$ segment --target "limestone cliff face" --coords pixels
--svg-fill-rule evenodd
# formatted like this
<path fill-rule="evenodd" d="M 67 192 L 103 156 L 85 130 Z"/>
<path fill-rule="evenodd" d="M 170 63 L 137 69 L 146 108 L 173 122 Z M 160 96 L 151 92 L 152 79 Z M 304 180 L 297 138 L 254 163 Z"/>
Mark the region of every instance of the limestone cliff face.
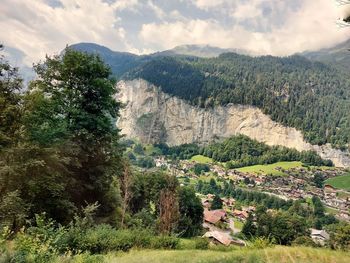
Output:
<path fill-rule="evenodd" d="M 224 107 L 217 107 L 213 109 L 204 109 L 193 106 L 180 99 L 161 92 L 160 89 L 142 79 L 129 81 L 120 81 L 117 85 L 120 92 L 117 97 L 125 106 L 117 123 L 118 126 L 128 138 L 137 138 L 146 143 L 165 142 L 169 145 L 177 145 L 195 142 L 201 143 L 210 142 L 218 138 L 226 138 L 238 134 L 243 134 L 269 145 L 280 145 L 296 149 L 300 151 L 305 150 L 316 150 L 323 158 L 332 160 L 336 166 L 343 167 L 350 167 L 350 158 L 349 154 L 332 148 L 328 145 L 320 146 L 311 145 L 304 140 L 301 132 L 294 128 L 286 127 L 278 123 L 273 121 L 259 109 L 251 106 L 235 105 L 231 105 Z"/>

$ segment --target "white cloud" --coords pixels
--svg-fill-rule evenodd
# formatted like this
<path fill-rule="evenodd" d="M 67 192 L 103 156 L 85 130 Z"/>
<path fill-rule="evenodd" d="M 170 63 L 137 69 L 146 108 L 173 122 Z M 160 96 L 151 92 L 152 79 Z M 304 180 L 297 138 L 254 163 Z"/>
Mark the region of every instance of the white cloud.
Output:
<path fill-rule="evenodd" d="M 194 5 L 201 9 L 208 10 L 211 8 L 217 7 L 222 5 L 223 4 L 227 2 L 230 3 L 234 3 L 234 1 L 224 0 L 193 0 Z"/>
<path fill-rule="evenodd" d="M 25 62 L 28 66 L 33 62 L 44 58 L 45 55 L 60 51 L 68 44 L 73 44 L 79 42 L 95 42 L 116 49 L 125 50 L 129 48 L 125 39 L 126 31 L 118 25 L 119 20 L 116 16 L 115 11 L 121 8 L 126 8 L 134 5 L 136 1 L 131 0 L 127 1 L 120 1 L 111 5 L 101 0 L 61 0 L 62 6 L 54 8 L 46 4 L 45 0 L 2 0 L 0 7 L 0 11 L 1 15 L 0 22 L 4 44 L 22 51 L 26 54 Z"/>
<path fill-rule="evenodd" d="M 131 10 L 135 10 L 135 9 L 138 5 L 139 4 L 138 0 L 118 0 L 112 4 L 111 7 L 112 8 L 120 11 L 123 10 L 127 9 Z"/>
<path fill-rule="evenodd" d="M 263 1 L 257 0 L 251 0 L 239 5 L 235 6 L 236 13 L 234 12 L 231 16 L 241 19 L 248 18 L 252 19 L 257 23 L 269 23 L 269 30 L 263 31 L 256 31 L 239 24 L 235 24 L 229 27 L 221 25 L 218 20 L 210 19 L 203 20 L 195 19 L 190 19 L 186 21 L 178 21 L 171 23 L 167 22 L 163 23 L 151 23 L 143 25 L 140 34 L 140 38 L 146 43 L 151 46 L 157 46 L 158 49 L 166 49 L 183 44 L 208 44 L 225 48 L 239 48 L 251 50 L 253 53 L 260 54 L 287 55 L 306 50 L 314 50 L 332 45 L 347 40 L 350 36 L 349 29 L 339 29 L 336 25 L 335 21 L 339 16 L 342 11 L 331 1 L 327 0 L 309 1 L 304 1 L 300 7 L 296 10 L 285 8 L 286 2 L 281 0 L 273 0 L 268 2 L 274 2 L 277 11 L 272 9 L 271 12 L 285 10 L 285 14 L 283 14 L 283 21 L 271 21 L 264 17 L 258 6 Z M 213 2 L 204 0 L 197 0 L 197 4 L 207 8 Z M 250 15 L 244 16 L 244 12 L 250 12 L 255 15 Z M 223 5 L 223 0 L 219 2 Z"/>

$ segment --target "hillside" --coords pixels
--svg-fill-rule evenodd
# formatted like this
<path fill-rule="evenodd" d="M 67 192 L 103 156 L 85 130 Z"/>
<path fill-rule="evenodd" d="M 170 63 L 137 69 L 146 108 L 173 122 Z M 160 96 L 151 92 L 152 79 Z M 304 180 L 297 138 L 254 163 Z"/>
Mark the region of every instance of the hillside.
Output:
<path fill-rule="evenodd" d="M 348 40 L 344 42 L 337 45 L 333 47 L 311 52 L 309 51 L 301 53 L 301 55 L 311 60 L 318 61 L 330 64 L 344 70 L 344 72 L 349 72 L 350 66 L 350 40 Z"/>
<path fill-rule="evenodd" d="M 350 141 L 350 116 L 348 112 L 350 105 L 350 98 L 349 81 L 344 73 L 331 65 L 318 62 L 313 62 L 301 56 L 294 56 L 281 58 L 269 56 L 259 57 L 251 57 L 234 53 L 225 53 L 213 58 L 202 58 L 206 56 L 215 56 L 227 50 L 206 46 L 187 45 L 145 56 L 137 56 L 129 53 L 115 52 L 101 46 L 93 44 L 82 43 L 71 47 L 91 53 L 98 53 L 110 65 L 115 76 L 122 79 L 131 80 L 141 78 L 158 87 L 165 93 L 182 99 L 194 106 L 206 109 L 215 109 L 219 106 L 242 105 L 254 106 L 260 109 L 274 121 L 284 126 L 292 127 L 301 131 L 305 140 L 310 143 L 316 145 L 332 144 L 334 148 L 347 149 Z M 164 133 L 161 128 L 153 132 L 160 134 Z M 343 50 L 339 46 L 337 50 Z M 192 55 L 202 56 L 201 58 Z M 313 59 L 317 58 L 316 54 Z M 347 45 L 343 44 L 343 48 Z"/>
<path fill-rule="evenodd" d="M 221 54 L 218 58 L 203 59 L 199 58 L 178 59 L 169 57 L 153 60 L 137 68 L 127 75 L 128 79 L 142 78 L 159 87 L 166 93 L 174 95 L 202 108 L 216 107 L 220 105 L 239 104 L 255 106 L 261 109 L 266 114 L 270 115 L 273 120 L 287 126 L 294 127 L 302 131 L 306 140 L 314 144 L 319 144 L 331 143 L 338 147 L 345 147 L 350 141 L 350 117 L 348 113 L 350 106 L 350 99 L 349 80 L 338 71 L 324 64 L 312 62 L 302 57 L 296 56 L 280 58 L 270 56 L 254 58 L 233 53 Z"/>
<path fill-rule="evenodd" d="M 187 101 L 163 92 L 157 87 L 144 80 L 133 80 L 131 81 L 122 81 L 118 82 L 118 88 L 119 92 L 117 98 L 125 105 L 118 120 L 117 125 L 125 136 L 130 139 L 137 138 L 145 144 L 162 142 L 171 146 L 189 143 L 194 143 L 207 144 L 219 139 L 228 138 L 234 135 L 242 134 L 271 146 L 278 145 L 296 149 L 299 151 L 307 151 L 312 150 L 317 152 L 322 158 L 332 160 L 335 166 L 346 167 L 350 167 L 350 159 L 348 154 L 339 150 L 333 149 L 328 145 L 320 146 L 311 144 L 305 141 L 301 132 L 293 128 L 284 126 L 273 120 L 256 107 L 231 104 L 223 107 L 203 108 L 191 104 Z"/>

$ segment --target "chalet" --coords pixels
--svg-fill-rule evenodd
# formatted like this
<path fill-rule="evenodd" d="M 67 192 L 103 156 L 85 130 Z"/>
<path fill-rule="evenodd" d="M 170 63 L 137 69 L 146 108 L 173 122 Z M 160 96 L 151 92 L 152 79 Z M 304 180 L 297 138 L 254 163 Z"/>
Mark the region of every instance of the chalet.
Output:
<path fill-rule="evenodd" d="M 208 231 L 202 236 L 207 238 L 214 244 L 221 244 L 227 246 L 228 246 L 233 243 L 234 243 L 234 241 L 231 236 L 227 232 L 215 231 Z"/>
<path fill-rule="evenodd" d="M 204 212 L 204 222 L 207 223 L 215 225 L 216 224 L 220 222 L 226 222 L 227 220 L 227 215 L 225 211 L 223 210 L 209 210 L 205 209 Z"/>
<path fill-rule="evenodd" d="M 327 240 L 329 240 L 330 237 L 328 233 L 324 230 L 310 229 L 311 231 L 311 238 L 312 238 L 314 242 L 319 244 L 324 245 Z"/>
<path fill-rule="evenodd" d="M 233 207 L 235 203 L 235 199 L 231 198 L 221 198 L 222 201 L 224 205 L 228 206 L 227 207 L 231 208 Z"/>
<path fill-rule="evenodd" d="M 201 199 L 202 205 L 205 209 L 209 209 L 211 206 L 210 200 L 207 198 L 203 198 Z"/>
<path fill-rule="evenodd" d="M 337 192 L 336 188 L 335 188 L 332 186 L 328 184 L 327 183 L 324 187 L 325 194 L 326 193 L 336 193 Z"/>
<path fill-rule="evenodd" d="M 239 219 L 243 221 L 245 221 L 248 217 L 249 216 L 248 212 L 245 211 L 235 210 L 234 209 L 233 214 L 234 216 Z"/>

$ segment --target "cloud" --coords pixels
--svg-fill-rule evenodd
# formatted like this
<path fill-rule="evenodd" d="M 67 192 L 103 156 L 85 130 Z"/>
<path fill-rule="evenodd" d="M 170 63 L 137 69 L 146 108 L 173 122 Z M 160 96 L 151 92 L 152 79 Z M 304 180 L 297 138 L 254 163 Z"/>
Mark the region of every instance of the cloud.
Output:
<path fill-rule="evenodd" d="M 338 29 L 335 22 L 342 10 L 331 1 L 327 0 L 309 1 L 303 1 L 298 5 L 291 5 L 289 1 L 275 0 L 268 1 L 256 0 L 236 1 L 236 5 L 230 10 L 232 18 L 237 21 L 228 26 L 223 24 L 217 19 L 190 19 L 183 21 L 144 24 L 139 35 L 141 40 L 151 46 L 155 46 L 159 49 L 166 49 L 183 44 L 208 44 L 225 48 L 238 48 L 247 49 L 257 54 L 288 55 L 306 50 L 314 50 L 333 45 L 350 38 L 349 29 Z M 227 4 L 224 0 L 216 1 L 197 0 L 196 5 L 203 8 L 213 7 L 218 8 Z"/>
<path fill-rule="evenodd" d="M 126 33 L 124 29 L 118 25 L 119 20 L 115 13 L 118 10 L 134 6 L 138 2 L 132 0 L 124 1 L 124 0 L 113 3 L 108 3 L 101 0 L 59 0 L 60 4 L 50 5 L 44 0 L 2 0 L 0 7 L 1 18 L 0 19 L 0 27 L 2 30 L 2 37 L 5 45 L 20 50 L 25 53 L 24 63 L 30 65 L 33 61 L 37 61 L 44 58 L 46 54 L 50 54 L 61 50 L 68 44 L 73 44 L 79 42 L 95 42 L 115 49 L 128 50 L 128 44 L 125 38 Z"/>

